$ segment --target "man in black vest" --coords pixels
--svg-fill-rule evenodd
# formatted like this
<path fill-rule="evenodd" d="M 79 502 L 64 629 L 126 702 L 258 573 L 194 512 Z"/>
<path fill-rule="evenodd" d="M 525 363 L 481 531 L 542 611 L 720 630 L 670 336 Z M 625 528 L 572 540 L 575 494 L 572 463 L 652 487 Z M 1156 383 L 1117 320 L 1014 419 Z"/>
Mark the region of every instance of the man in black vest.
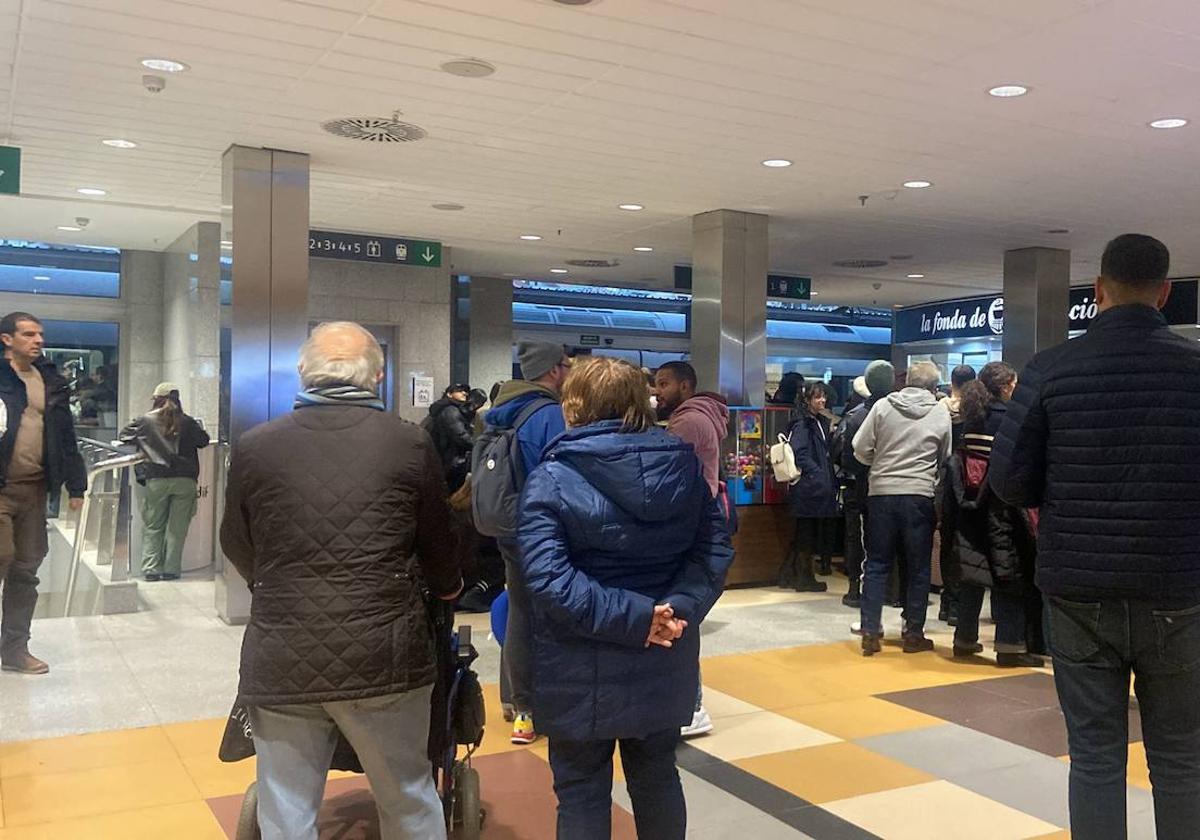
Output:
<path fill-rule="evenodd" d="M 1200 345 L 1173 332 L 1160 312 L 1170 294 L 1168 250 L 1149 235 L 1125 234 L 1107 244 L 1095 288 L 1099 314 L 1082 337 L 1037 354 L 1020 375 L 1019 386 L 994 445 L 989 477 L 994 491 L 1009 503 L 1041 510 L 1037 583 L 1049 600 L 1050 643 L 1058 692 L 1069 734 L 1071 831 L 1080 840 L 1125 838 L 1129 689 L 1133 673 L 1152 780 L 1158 840 L 1194 838 L 1200 830 Z"/>

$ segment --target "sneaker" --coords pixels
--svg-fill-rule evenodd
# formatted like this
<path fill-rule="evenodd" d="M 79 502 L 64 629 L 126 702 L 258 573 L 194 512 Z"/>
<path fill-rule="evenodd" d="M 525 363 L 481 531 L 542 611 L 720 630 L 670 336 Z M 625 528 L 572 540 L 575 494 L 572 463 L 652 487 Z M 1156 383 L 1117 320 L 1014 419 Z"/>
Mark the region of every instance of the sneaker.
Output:
<path fill-rule="evenodd" d="M 953 646 L 953 656 L 956 658 L 967 658 L 982 653 L 984 649 L 983 645 L 977 642 L 969 645 L 965 645 L 955 642 Z"/>
<path fill-rule="evenodd" d="M 26 652 L 0 663 L 0 670 L 28 675 L 43 675 L 48 674 L 50 669 L 47 663 Z"/>
<path fill-rule="evenodd" d="M 534 727 L 532 715 L 528 713 L 518 713 L 516 716 L 511 737 L 511 743 L 521 745 L 526 745 L 534 743 L 538 737 Z"/>
<path fill-rule="evenodd" d="M 161 576 L 161 580 L 166 581 L 175 581 L 180 580 L 180 574 L 174 573 L 163 573 Z"/>
<path fill-rule="evenodd" d="M 1045 666 L 1045 662 L 1041 657 L 1027 653 L 997 653 L 997 666 L 1003 668 L 1014 668 L 1018 667 L 1033 668 L 1041 668 Z"/>
<path fill-rule="evenodd" d="M 690 724 L 681 728 L 681 738 L 689 738 L 705 734 L 710 732 L 714 729 L 711 717 L 705 708 L 702 707 L 694 712 L 693 718 Z"/>
<path fill-rule="evenodd" d="M 863 657 L 870 657 L 882 651 L 882 634 L 863 633 L 862 636 L 861 648 Z"/>
<path fill-rule="evenodd" d="M 930 639 L 926 638 L 922 633 L 907 633 L 903 635 L 903 652 L 907 654 L 912 654 L 934 650 L 934 642 Z"/>
<path fill-rule="evenodd" d="M 861 625 L 861 621 L 854 621 L 850 626 L 850 631 L 853 635 L 862 636 L 863 634 Z"/>
<path fill-rule="evenodd" d="M 847 607 L 855 609 L 861 608 L 861 599 L 858 594 L 851 592 L 843 596 L 842 600 L 842 604 Z"/>

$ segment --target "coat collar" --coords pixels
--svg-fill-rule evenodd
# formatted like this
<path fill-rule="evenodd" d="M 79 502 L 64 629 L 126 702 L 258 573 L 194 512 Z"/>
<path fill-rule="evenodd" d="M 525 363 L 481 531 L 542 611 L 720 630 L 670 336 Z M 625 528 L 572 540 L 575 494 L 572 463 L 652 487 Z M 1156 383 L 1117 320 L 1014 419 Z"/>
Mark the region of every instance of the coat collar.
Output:
<path fill-rule="evenodd" d="M 1130 327 L 1154 328 L 1167 326 L 1166 318 L 1160 311 L 1150 306 L 1142 304 L 1129 304 L 1114 307 L 1101 313 L 1091 321 L 1088 327 L 1088 332 L 1113 328 Z"/>

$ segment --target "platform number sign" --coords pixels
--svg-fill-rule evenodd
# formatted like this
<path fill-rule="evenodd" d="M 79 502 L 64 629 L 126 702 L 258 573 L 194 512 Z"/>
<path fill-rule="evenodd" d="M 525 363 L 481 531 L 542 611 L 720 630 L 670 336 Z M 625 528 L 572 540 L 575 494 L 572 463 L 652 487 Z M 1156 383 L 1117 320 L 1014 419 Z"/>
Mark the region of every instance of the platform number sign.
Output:
<path fill-rule="evenodd" d="M 20 194 L 21 151 L 20 147 L 0 146 L 0 194 Z"/>
<path fill-rule="evenodd" d="M 435 268 L 442 266 L 442 243 L 433 241 L 311 230 L 309 236 L 309 257 L 390 264 L 408 265 Z"/>

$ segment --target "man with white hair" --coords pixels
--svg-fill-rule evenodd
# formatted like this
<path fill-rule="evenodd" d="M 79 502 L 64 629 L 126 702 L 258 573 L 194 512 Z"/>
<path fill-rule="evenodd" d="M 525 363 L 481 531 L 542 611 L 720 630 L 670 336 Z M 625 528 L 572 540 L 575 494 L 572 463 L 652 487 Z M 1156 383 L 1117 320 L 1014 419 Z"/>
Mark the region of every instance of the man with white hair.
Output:
<path fill-rule="evenodd" d="M 875 403 L 853 440 L 854 457 L 870 469 L 867 527 L 867 558 L 861 602 L 862 655 L 870 657 L 881 650 L 882 631 L 881 618 L 892 561 L 901 552 L 909 561 L 909 576 L 902 639 L 905 654 L 933 650 L 933 643 L 923 635 L 931 580 L 931 561 L 935 523 L 934 492 L 940 467 L 952 455 L 952 431 L 949 411 L 934 411 L 938 404 L 934 394 L 940 380 L 939 368 L 930 362 L 918 362 L 908 369 L 907 387 Z"/>
<path fill-rule="evenodd" d="M 234 447 L 221 532 L 221 547 L 252 588 L 251 616 L 242 647 L 239 698 L 248 708 L 258 760 L 258 816 L 264 840 L 316 840 L 318 811 L 339 729 L 356 751 L 375 795 L 383 838 L 445 838 L 443 814 L 426 754 L 436 662 L 422 587 L 449 601 L 461 591 L 461 576 L 441 464 L 428 433 L 387 413 L 376 392 L 383 375 L 383 354 L 376 340 L 358 324 L 343 322 L 318 325 L 300 352 L 301 388 L 293 411 L 246 432 Z"/>

